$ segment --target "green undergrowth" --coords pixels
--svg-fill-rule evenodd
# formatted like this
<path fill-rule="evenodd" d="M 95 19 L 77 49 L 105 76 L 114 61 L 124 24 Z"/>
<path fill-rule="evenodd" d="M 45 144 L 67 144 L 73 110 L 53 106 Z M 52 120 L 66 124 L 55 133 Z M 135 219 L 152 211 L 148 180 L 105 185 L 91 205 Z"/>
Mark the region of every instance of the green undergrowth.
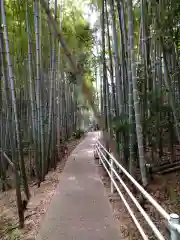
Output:
<path fill-rule="evenodd" d="M 13 230 L 13 231 L 8 233 L 7 236 L 7 240 L 20 240 L 20 233 L 19 229 L 17 229 Z"/>

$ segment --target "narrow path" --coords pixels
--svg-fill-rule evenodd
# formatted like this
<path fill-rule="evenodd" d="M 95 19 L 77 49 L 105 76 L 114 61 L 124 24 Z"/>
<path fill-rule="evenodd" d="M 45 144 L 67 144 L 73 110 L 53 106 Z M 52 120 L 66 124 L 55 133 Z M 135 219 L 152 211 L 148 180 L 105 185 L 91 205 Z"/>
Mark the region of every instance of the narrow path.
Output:
<path fill-rule="evenodd" d="M 120 238 L 115 219 L 113 217 L 108 199 L 105 192 L 103 184 L 98 176 L 93 157 L 93 145 L 96 141 L 97 133 L 88 133 L 88 135 L 82 143 L 77 146 L 68 159 L 55 194 L 52 200 L 45 217 L 36 240 L 111 240 L 119 240 Z"/>

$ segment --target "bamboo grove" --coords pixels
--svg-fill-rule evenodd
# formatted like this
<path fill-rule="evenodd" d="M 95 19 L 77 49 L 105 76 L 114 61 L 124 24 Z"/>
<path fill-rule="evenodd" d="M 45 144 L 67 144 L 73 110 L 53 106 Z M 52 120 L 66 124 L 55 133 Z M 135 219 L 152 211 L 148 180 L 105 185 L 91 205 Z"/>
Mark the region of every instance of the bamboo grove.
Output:
<path fill-rule="evenodd" d="M 177 166 L 180 137 L 179 120 L 179 101 L 180 97 L 179 84 L 179 41 L 180 5 L 179 1 L 173 0 L 142 0 L 138 1 L 126 0 L 102 0 L 100 1 L 92 1 L 93 8 L 100 13 L 100 17 L 101 37 L 96 39 L 101 57 L 100 63 L 98 68 L 101 76 L 100 85 L 100 93 L 101 113 L 105 119 L 105 128 L 116 142 L 116 146 L 120 161 L 131 174 L 145 186 L 148 184 L 148 165 L 155 168 L 165 165 L 169 167 Z"/>
<path fill-rule="evenodd" d="M 56 168 L 58 162 L 63 156 L 67 140 L 80 137 L 83 133 L 81 129 L 81 124 L 83 116 L 83 111 L 88 110 L 88 106 L 79 95 L 79 91 L 78 87 L 75 83 L 74 77 L 66 63 L 66 59 L 62 53 L 60 44 L 54 35 L 52 28 L 48 19 L 40 4 L 39 0 L 32 1 L 28 0 L 9 1 L 2 0 L 1 3 L 0 53 L 1 73 L 0 104 L 0 148 L 1 152 L 0 161 L 0 182 L 2 192 L 8 190 L 9 186 L 8 175 L 7 171 L 10 167 L 13 177 L 13 185 L 16 189 L 17 200 L 17 204 L 20 226 L 23 227 L 24 221 L 24 211 L 23 206 L 25 196 L 26 202 L 30 197 L 30 193 L 28 183 L 31 177 L 35 177 L 38 187 L 44 179 L 49 169 Z M 92 34 L 89 24 L 84 18 L 81 10 L 76 7 L 70 9 L 71 1 L 65 3 L 56 1 L 48 3 L 48 8 L 53 10 L 54 17 L 63 33 L 67 42 L 73 50 L 73 52 L 84 67 L 86 76 L 89 81 L 93 81 L 93 77 L 90 69 L 90 64 L 91 50 L 93 41 Z"/>
<path fill-rule="evenodd" d="M 180 96 L 179 73 L 179 39 L 180 3 L 176 0 L 142 0 L 138 1 L 126 0 L 96 0 L 86 1 L 90 8 L 98 14 L 100 25 L 95 29 L 91 29 L 83 17 L 82 12 L 73 6 L 73 2 L 69 0 L 68 11 L 65 6 L 59 7 L 56 0 L 49 4 L 44 0 L 12 1 L 1 0 L 1 30 L 0 34 L 1 64 L 0 118 L 1 124 L 1 155 L 0 162 L 2 189 L 6 188 L 6 164 L 10 165 L 13 170 L 16 184 L 17 202 L 21 227 L 24 220 L 22 205 L 21 185 L 28 200 L 30 196 L 26 163 L 31 162 L 39 185 L 50 168 L 56 166 L 64 141 L 77 133 L 80 129 L 81 107 L 78 99 L 84 97 L 88 100 L 103 132 L 107 146 L 130 173 L 146 187 L 148 183 L 147 163 L 157 165 L 171 162 L 170 167 L 177 159 L 177 155 L 180 138 L 179 121 L 179 106 Z M 96 87 L 100 86 L 100 92 L 94 92 L 92 82 L 96 78 Z M 93 43 L 97 54 L 92 54 Z M 28 152 L 28 162 L 24 155 Z"/>
<path fill-rule="evenodd" d="M 178 57 L 179 51 L 179 1 L 161 1 L 149 1 L 143 0 L 134 2 L 130 0 L 124 1 L 116 0 L 109 0 L 93 1 L 89 4 L 91 8 L 100 13 L 100 26 L 97 26 L 95 35 L 96 53 L 99 53 L 95 61 L 99 64 L 95 68 L 95 76 L 98 76 L 97 72 L 99 69 L 100 81 L 100 113 L 96 104 L 93 100 L 93 92 L 88 85 L 82 69 L 79 64 L 76 58 L 69 50 L 53 16 L 48 10 L 45 1 L 41 0 L 42 5 L 45 10 L 54 29 L 55 33 L 62 45 L 64 52 L 79 83 L 82 87 L 82 92 L 92 108 L 101 128 L 107 148 L 109 148 L 134 177 L 138 179 L 140 175 L 140 180 L 145 188 L 148 183 L 148 170 L 149 166 L 148 162 L 155 164 L 170 166 L 177 165 L 178 162 L 172 163 L 177 157 L 179 138 L 179 85 L 178 81 L 179 71 L 179 61 Z M 101 31 L 101 39 L 99 39 L 97 32 Z M 135 170 L 140 169 L 140 174 L 137 175 Z M 167 155 L 169 159 L 164 161 Z"/>

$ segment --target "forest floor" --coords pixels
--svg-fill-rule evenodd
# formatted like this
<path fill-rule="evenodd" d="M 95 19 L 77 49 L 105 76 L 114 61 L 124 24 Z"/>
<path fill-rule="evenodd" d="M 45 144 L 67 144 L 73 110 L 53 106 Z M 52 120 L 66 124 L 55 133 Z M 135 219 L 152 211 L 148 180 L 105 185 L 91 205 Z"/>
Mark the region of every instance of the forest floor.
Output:
<path fill-rule="evenodd" d="M 18 226 L 17 210 L 16 205 L 16 199 L 15 190 L 13 189 L 3 193 L 0 193 L 0 240 L 21 240 L 19 239 L 28 240 L 34 240 L 36 236 L 40 226 L 40 224 L 47 210 L 49 204 L 55 192 L 56 187 L 60 180 L 61 173 L 65 165 L 67 158 L 67 156 L 59 162 L 57 167 L 55 171 L 50 171 L 47 175 L 44 182 L 42 182 L 39 189 L 32 181 L 30 185 L 31 198 L 28 204 L 27 209 L 25 213 L 25 224 L 24 229 L 20 230 L 17 226 Z M 72 151 L 83 139 L 75 139 L 67 143 L 69 151 L 68 156 Z"/>
<path fill-rule="evenodd" d="M 56 187 L 60 180 L 61 173 L 66 163 L 67 157 L 66 157 L 60 161 L 57 167 L 56 171 L 50 171 L 47 175 L 45 180 L 39 188 L 31 181 L 30 187 L 31 195 L 32 195 L 27 207 L 27 211 L 25 213 L 25 226 L 23 230 L 18 229 L 18 225 L 15 190 L 10 190 L 4 193 L 0 193 L 0 240 L 35 240 L 38 231 L 49 204 L 55 192 Z M 180 213 L 180 195 L 178 194 L 180 191 L 180 176 L 179 172 L 158 176 L 156 175 L 148 188 L 148 192 L 155 198 L 168 213 Z M 122 235 L 122 239 L 135 240 L 141 239 L 139 233 L 120 198 L 118 193 L 110 194 L 110 180 L 102 166 L 99 166 L 97 161 L 98 171 L 104 184 L 106 190 L 108 194 L 110 203 L 111 203 L 114 214 L 117 220 L 119 220 L 119 229 Z M 161 232 L 167 237 L 168 231 L 167 233 L 165 221 L 157 212 L 152 206 L 147 204 L 146 207 L 146 211 Z M 128 196 L 125 193 L 125 195 L 137 218 L 149 236 L 151 240 L 155 239 L 151 231 L 142 216 L 131 202 Z M 68 143 L 69 153 L 83 140 L 73 140 Z"/>
<path fill-rule="evenodd" d="M 169 174 L 160 176 L 155 176 L 154 179 L 148 187 L 148 191 L 161 206 L 169 213 L 175 213 L 179 214 L 180 210 L 180 194 L 179 196 L 180 188 L 180 176 L 179 172 Z M 109 198 L 115 217 L 119 222 L 119 229 L 123 239 L 136 240 L 142 239 L 137 229 L 121 199 L 116 191 L 113 195 L 110 193 L 110 181 L 108 176 L 104 169 L 101 165 L 98 165 L 98 160 L 97 162 L 98 171 L 106 189 L 108 194 Z M 145 204 L 146 211 L 160 231 L 168 240 L 168 232 L 166 226 L 166 221 L 160 216 L 155 208 L 149 204 Z M 133 210 L 134 213 L 143 228 L 148 235 L 151 240 L 157 239 L 153 234 L 151 230 L 146 222 L 143 217 L 132 203 L 129 197 L 122 188 L 123 187 L 119 186 L 122 191 L 126 197 L 126 199 Z M 132 188 L 129 186 L 130 190 Z"/>

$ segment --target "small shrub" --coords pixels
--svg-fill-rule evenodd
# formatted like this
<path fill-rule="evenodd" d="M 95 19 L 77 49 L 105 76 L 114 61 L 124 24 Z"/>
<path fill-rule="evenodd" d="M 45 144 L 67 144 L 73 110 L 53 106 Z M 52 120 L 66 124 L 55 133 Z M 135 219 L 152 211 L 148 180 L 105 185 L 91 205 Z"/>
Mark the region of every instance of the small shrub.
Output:
<path fill-rule="evenodd" d="M 9 233 L 8 240 L 20 240 L 20 231 L 17 229 L 16 228 L 13 232 L 12 231 L 10 235 Z"/>
<path fill-rule="evenodd" d="M 80 129 L 78 130 L 74 133 L 74 137 L 77 139 L 79 139 L 84 135 L 84 131 Z"/>

